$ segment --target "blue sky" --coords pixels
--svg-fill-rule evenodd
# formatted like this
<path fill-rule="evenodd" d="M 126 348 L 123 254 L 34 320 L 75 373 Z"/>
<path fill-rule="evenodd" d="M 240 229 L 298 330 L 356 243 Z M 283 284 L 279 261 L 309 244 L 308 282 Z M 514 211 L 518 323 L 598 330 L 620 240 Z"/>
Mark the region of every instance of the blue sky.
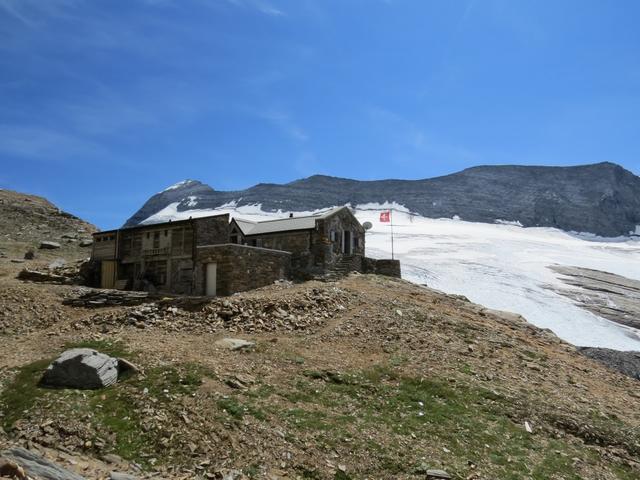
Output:
<path fill-rule="evenodd" d="M 529 164 L 566 165 L 613 161 L 640 175 L 640 2 L 633 0 L 430 0 L 0 0 L 0 187 L 44 195 L 63 208 L 105 228 L 119 226 L 152 194 L 184 178 L 199 179 L 220 190 L 245 188 L 259 182 L 285 182 L 317 173 L 363 179 L 432 177 L 480 164 Z"/>

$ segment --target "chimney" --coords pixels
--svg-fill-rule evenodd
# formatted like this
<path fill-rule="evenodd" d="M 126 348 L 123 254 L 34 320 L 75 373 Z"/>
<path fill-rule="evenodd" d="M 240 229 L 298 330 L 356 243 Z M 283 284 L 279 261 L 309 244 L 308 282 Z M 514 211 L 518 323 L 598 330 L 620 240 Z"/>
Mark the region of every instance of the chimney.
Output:
<path fill-rule="evenodd" d="M 293 218 L 294 214 L 293 216 L 293 213 L 290 213 L 289 216 L 289 218 Z"/>

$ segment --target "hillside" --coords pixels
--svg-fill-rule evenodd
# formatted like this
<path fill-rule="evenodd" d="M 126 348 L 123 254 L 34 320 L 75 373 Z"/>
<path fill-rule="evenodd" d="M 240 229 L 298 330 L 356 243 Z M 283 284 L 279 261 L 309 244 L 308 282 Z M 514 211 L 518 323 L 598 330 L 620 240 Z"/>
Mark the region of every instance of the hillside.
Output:
<path fill-rule="evenodd" d="M 455 174 L 425 180 L 395 180 L 359 181 L 318 175 L 286 184 L 260 184 L 242 191 L 216 191 L 207 185 L 193 180 L 183 182 L 153 196 L 126 222 L 126 226 L 136 225 L 175 202 L 178 211 L 215 208 L 225 204 L 248 205 L 261 204 L 264 211 L 309 211 L 338 205 L 395 202 L 415 213 L 428 218 L 451 218 L 455 216 L 468 221 L 493 223 L 497 220 L 516 221 L 527 227 L 536 226 L 554 227 L 567 231 L 588 232 L 603 236 L 627 235 L 640 224 L 640 178 L 612 162 L 591 165 L 568 167 L 503 166 L 483 166 L 470 168 Z"/>
<path fill-rule="evenodd" d="M 24 254 L 30 250 L 35 252 L 35 259 L 31 263 L 41 261 L 48 261 L 60 257 L 72 259 L 85 258 L 89 256 L 91 250 L 85 246 L 91 239 L 91 233 L 96 232 L 96 227 L 89 223 L 61 210 L 50 202 L 42 197 L 17 192 L 9 190 L 0 189 L 0 255 L 16 261 L 24 260 Z M 47 249 L 39 249 L 41 241 L 53 242 L 59 244 L 59 248 Z"/>
<path fill-rule="evenodd" d="M 61 303 L 82 293 L 79 287 L 22 282 L 14 279 L 19 265 L 0 257 L 0 340 L 11 347 L 0 350 L 0 449 L 25 445 L 87 479 L 106 479 L 114 469 L 141 478 L 186 479 L 409 479 L 428 478 L 426 471 L 443 470 L 453 479 L 636 479 L 640 474 L 640 415 L 637 410 L 637 381 L 606 369 L 548 331 L 527 324 L 522 317 L 485 308 L 457 295 L 449 295 L 402 280 L 357 274 L 336 282 L 283 283 L 211 301 L 165 298 L 137 306 L 75 307 Z M 142 371 L 109 388 L 92 391 L 42 389 L 36 384 L 50 360 L 70 346 L 89 346 L 133 361 Z M 251 348 L 231 352 L 215 341 L 232 337 L 255 343 Z"/>

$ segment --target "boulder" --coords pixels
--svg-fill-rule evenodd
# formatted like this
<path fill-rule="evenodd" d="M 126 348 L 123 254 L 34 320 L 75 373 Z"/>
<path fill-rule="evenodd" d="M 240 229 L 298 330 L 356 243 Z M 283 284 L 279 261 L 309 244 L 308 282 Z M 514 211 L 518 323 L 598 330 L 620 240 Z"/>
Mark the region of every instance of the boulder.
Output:
<path fill-rule="evenodd" d="M 41 241 L 40 244 L 39 248 L 42 249 L 57 249 L 61 247 L 60 243 L 55 242 L 51 241 Z"/>
<path fill-rule="evenodd" d="M 86 480 L 85 478 L 61 467 L 36 453 L 22 448 L 13 448 L 1 453 L 2 457 L 19 466 L 20 469 L 24 471 L 29 478 L 40 480 Z M 14 475 L 14 478 L 22 478 Z"/>
<path fill-rule="evenodd" d="M 216 345 L 221 348 L 234 351 L 237 350 L 249 348 L 255 345 L 256 343 L 241 339 L 228 338 L 224 338 L 215 342 Z"/>
<path fill-rule="evenodd" d="M 87 389 L 96 389 L 106 387 L 117 382 L 118 374 L 118 359 L 88 348 L 74 348 L 64 352 L 55 360 L 49 366 L 42 377 L 41 384 L 49 387 Z"/>
<path fill-rule="evenodd" d="M 82 239 L 81 241 L 80 239 L 79 246 L 82 247 L 88 247 L 94 244 L 92 239 Z"/>

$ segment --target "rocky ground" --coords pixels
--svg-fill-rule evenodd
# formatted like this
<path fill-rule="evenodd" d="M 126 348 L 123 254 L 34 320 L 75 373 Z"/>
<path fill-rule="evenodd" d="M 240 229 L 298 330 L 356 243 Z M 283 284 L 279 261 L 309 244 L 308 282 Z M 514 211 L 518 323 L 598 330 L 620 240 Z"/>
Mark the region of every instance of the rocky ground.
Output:
<path fill-rule="evenodd" d="M 638 381 L 603 367 L 548 332 L 529 325 L 517 315 L 488 310 L 461 297 L 447 295 L 400 280 L 356 274 L 337 282 L 283 283 L 221 299 L 139 298 L 118 305 L 118 295 L 81 289 L 72 285 L 23 281 L 16 278 L 24 266 L 0 257 L 0 453 L 22 446 L 87 479 L 123 478 L 111 472 L 125 472 L 138 478 L 187 479 L 395 479 L 444 478 L 438 469 L 455 479 L 640 479 L 640 421 Z M 70 347 L 89 347 L 136 364 L 141 371 L 101 390 L 44 389 L 37 385 L 49 362 Z M 84 249 L 70 242 L 65 259 L 69 264 L 82 256 Z M 253 345 L 233 350 L 227 338 L 242 339 Z M 44 269 L 52 258 L 41 259 Z"/>
<path fill-rule="evenodd" d="M 640 416 L 636 381 L 601 367 L 546 331 L 531 326 L 515 315 L 490 311 L 467 301 L 395 279 L 356 275 L 335 283 L 280 284 L 222 299 L 192 303 L 166 299 L 134 306 L 87 308 L 61 304 L 81 293 L 73 286 L 29 283 L 16 280 L 17 266 L 2 259 L 1 299 L 17 315 L 5 315 L 0 360 L 2 447 L 19 445 L 44 451 L 62 465 L 89 478 L 106 478 L 110 470 L 120 469 L 140 477 L 169 478 L 425 478 L 428 469 L 442 469 L 457 479 L 554 478 L 632 479 L 640 476 Z M 70 346 L 87 346 L 128 359 L 142 367 L 142 372 L 102 391 L 45 390 L 35 386 L 48 362 Z M 233 351 L 215 343 L 226 336 L 255 342 L 252 348 Z"/>
<path fill-rule="evenodd" d="M 96 231 L 96 227 L 58 208 L 42 197 L 0 189 L 0 257 L 16 263 L 22 263 L 26 266 L 48 264 L 58 259 L 72 260 L 90 256 L 91 234 Z M 33 253 L 33 258 L 24 258 L 28 251 Z"/>
<path fill-rule="evenodd" d="M 552 270 L 559 274 L 559 278 L 567 284 L 570 288 L 554 289 L 555 291 L 572 299 L 580 306 L 600 316 L 621 324 L 640 329 L 640 281 L 635 280 L 607 272 L 577 267 L 561 266 L 551 266 Z"/>

